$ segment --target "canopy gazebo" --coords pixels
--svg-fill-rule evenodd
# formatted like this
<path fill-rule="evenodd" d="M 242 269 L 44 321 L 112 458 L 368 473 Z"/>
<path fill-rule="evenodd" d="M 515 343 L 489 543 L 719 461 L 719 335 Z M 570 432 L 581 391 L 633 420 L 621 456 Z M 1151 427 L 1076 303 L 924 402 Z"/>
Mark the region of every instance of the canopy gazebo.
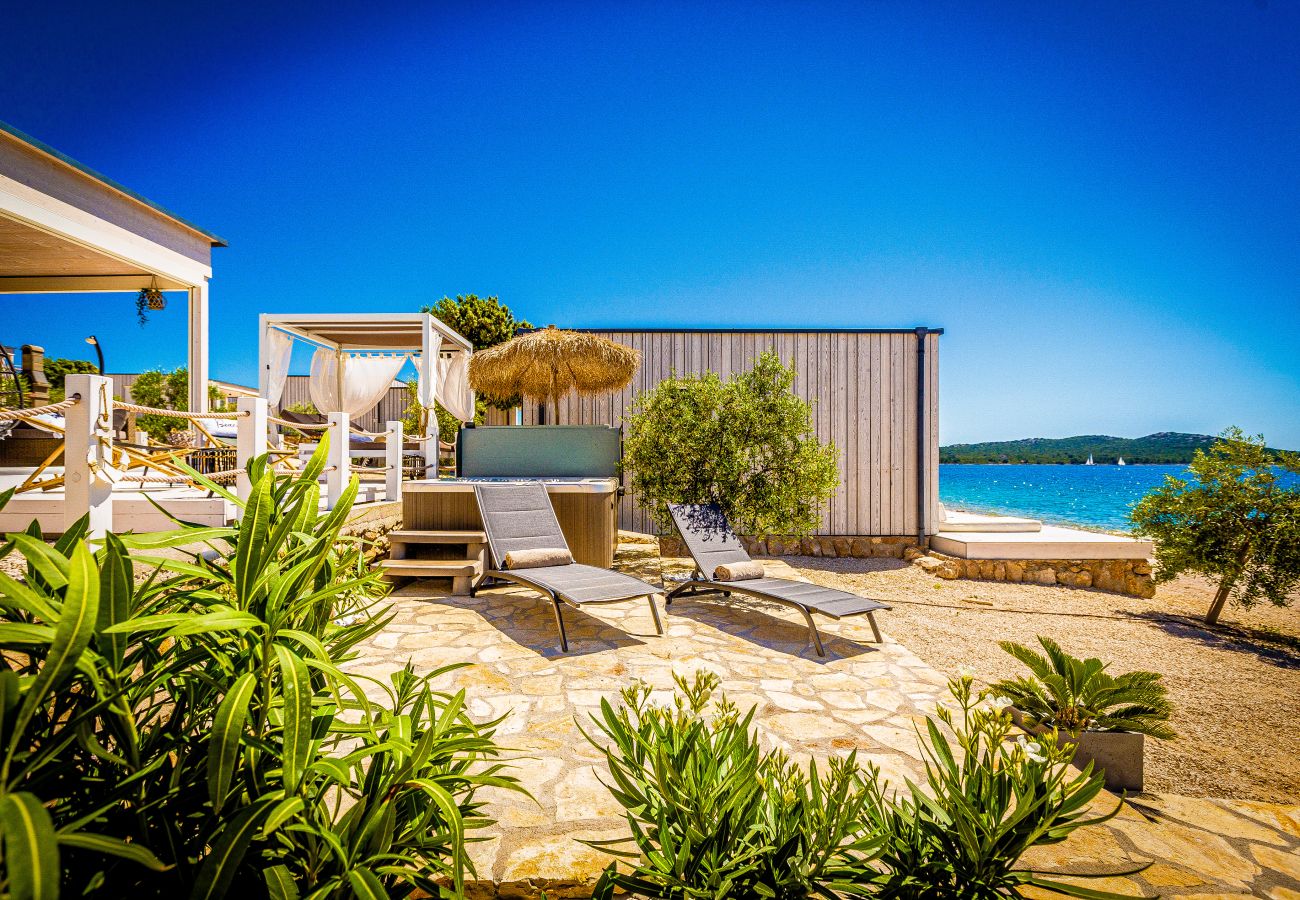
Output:
<path fill-rule="evenodd" d="M 312 362 L 311 395 L 319 412 L 358 415 L 374 407 L 409 358 L 418 371 L 418 402 L 432 410 L 435 400 L 464 423 L 473 419 L 475 398 L 468 384 L 467 369 L 474 348 L 470 342 L 430 313 L 299 314 L 261 314 L 259 332 L 259 392 L 273 409 L 279 403 L 288 371 L 294 339 L 317 348 Z M 436 471 L 438 448 L 438 419 L 430 413 L 426 420 L 424 453 L 426 464 Z"/>

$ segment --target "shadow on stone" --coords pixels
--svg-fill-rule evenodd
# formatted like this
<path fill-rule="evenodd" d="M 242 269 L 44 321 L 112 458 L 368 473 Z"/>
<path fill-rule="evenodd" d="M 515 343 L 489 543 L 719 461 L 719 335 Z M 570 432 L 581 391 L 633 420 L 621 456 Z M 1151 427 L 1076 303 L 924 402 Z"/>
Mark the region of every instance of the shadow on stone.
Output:
<path fill-rule="evenodd" d="M 756 598 L 727 597 L 717 593 L 679 595 L 667 609 L 669 620 L 673 617 L 686 618 L 763 647 L 823 665 L 877 651 L 875 647 L 858 643 L 825 630 L 822 626 L 831 620 L 815 617 L 826 654 L 825 658 L 817 656 L 805 623 L 771 614 L 778 611 L 787 613 L 788 607 Z"/>
<path fill-rule="evenodd" d="M 418 602 L 472 611 L 483 616 L 486 625 L 493 627 L 520 646 L 532 650 L 545 657 L 576 657 L 605 652 L 646 643 L 639 637 L 571 605 L 563 604 L 562 609 L 569 646 L 567 653 L 560 649 L 560 637 L 554 618 L 552 600 L 544 597 L 505 587 L 480 589 L 475 597 L 447 595 L 419 597 Z M 644 611 L 648 636 L 656 638 L 645 599 L 611 602 L 610 607 L 639 604 Z"/>

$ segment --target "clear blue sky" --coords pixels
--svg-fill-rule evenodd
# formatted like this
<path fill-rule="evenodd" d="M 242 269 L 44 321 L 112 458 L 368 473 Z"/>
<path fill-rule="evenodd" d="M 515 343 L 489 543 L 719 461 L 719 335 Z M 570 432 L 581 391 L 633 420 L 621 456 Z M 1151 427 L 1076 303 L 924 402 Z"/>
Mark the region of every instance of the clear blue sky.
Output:
<path fill-rule="evenodd" d="M 743 4 L 644 3 L 430 4 L 25 4 L 7 9 L 0 45 L 0 117 L 226 238 L 212 280 L 214 376 L 254 380 L 257 312 L 412 310 L 446 293 L 496 294 L 532 322 L 571 325 L 941 326 L 943 442 L 1094 433 L 1215 432 L 1232 423 L 1266 434 L 1272 444 L 1300 448 L 1300 7 L 1290 0 L 1175 2 Z M 0 298 L 0 340 L 43 343 L 53 355 L 85 355 L 84 333 L 97 332 L 116 371 L 183 363 L 184 310 L 178 302 L 140 330 L 128 295 L 107 300 Z"/>

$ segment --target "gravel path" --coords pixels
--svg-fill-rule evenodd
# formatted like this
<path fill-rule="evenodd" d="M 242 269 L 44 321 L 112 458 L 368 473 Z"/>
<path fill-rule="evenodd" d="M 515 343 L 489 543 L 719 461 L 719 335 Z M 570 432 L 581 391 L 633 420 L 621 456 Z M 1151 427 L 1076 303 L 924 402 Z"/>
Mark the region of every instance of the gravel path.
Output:
<path fill-rule="evenodd" d="M 1173 742 L 1148 741 L 1146 783 L 1151 791 L 1283 803 L 1300 803 L 1300 607 L 1228 607 L 1218 627 L 1210 629 L 1201 620 L 1214 590 L 1204 580 L 1185 578 L 1160 587 L 1153 601 L 1090 590 L 961 580 L 942 581 L 900 561 L 797 557 L 786 560 L 815 582 L 852 589 L 894 604 L 893 611 L 880 617 L 882 628 L 935 668 L 950 673 L 963 663 L 975 668 L 981 681 L 992 681 L 1024 671 L 996 642 L 1005 639 L 1036 645 L 1035 635 L 1049 635 L 1075 656 L 1096 656 L 1110 663 L 1113 672 L 1147 668 L 1163 674 L 1176 710 L 1172 723 L 1180 738 Z"/>

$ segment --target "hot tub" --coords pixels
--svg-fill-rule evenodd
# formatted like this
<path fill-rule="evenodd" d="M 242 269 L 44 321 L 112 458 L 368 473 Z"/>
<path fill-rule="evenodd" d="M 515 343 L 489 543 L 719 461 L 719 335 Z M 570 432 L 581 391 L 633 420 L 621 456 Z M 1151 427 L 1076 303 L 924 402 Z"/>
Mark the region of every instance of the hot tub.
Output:
<path fill-rule="evenodd" d="M 576 562 L 606 568 L 612 567 L 617 541 L 617 513 L 619 481 L 615 478 L 567 477 L 462 477 L 456 478 L 415 480 L 402 483 L 403 529 L 418 531 L 475 531 L 483 528 L 473 490 L 474 483 L 512 483 L 535 481 L 545 485 L 561 527 Z"/>

